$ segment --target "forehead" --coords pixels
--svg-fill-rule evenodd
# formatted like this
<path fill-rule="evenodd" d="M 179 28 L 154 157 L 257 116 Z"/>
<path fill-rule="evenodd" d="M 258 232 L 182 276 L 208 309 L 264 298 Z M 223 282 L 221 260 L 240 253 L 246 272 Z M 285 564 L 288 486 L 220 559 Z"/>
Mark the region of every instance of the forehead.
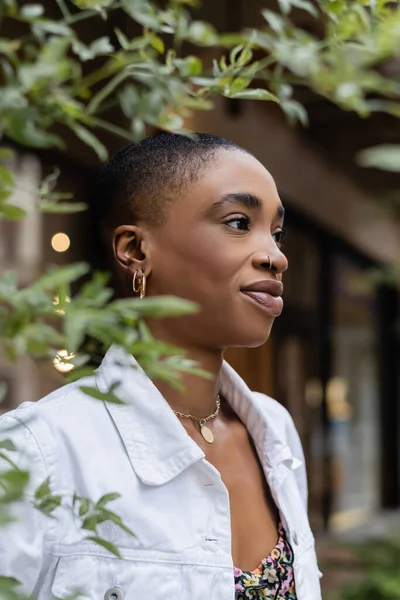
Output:
<path fill-rule="evenodd" d="M 233 150 L 220 152 L 215 158 L 214 162 L 208 166 L 201 178 L 186 189 L 181 199 L 182 203 L 189 209 L 197 208 L 202 209 L 215 202 L 224 196 L 234 193 L 243 193 L 252 194 L 262 199 L 263 209 L 274 211 L 281 203 L 275 183 L 271 175 L 263 165 L 254 157 L 244 152 Z"/>

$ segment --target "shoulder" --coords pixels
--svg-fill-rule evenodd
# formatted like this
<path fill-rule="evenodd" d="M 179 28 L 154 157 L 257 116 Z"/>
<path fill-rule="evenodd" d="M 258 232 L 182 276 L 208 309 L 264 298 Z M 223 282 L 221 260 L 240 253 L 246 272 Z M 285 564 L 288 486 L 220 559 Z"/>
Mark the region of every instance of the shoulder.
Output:
<path fill-rule="evenodd" d="M 81 390 L 81 386 L 95 387 L 95 377 L 88 377 L 62 387 L 37 402 L 25 402 L 16 409 L 5 414 L 0 417 L 0 439 L 10 439 L 17 448 L 19 454 L 22 454 L 24 448 L 31 454 L 38 454 L 47 467 L 54 465 L 62 451 L 63 447 L 69 446 L 74 443 L 79 444 L 96 430 L 98 423 L 107 418 L 106 409 L 103 402 L 89 396 Z"/>
<path fill-rule="evenodd" d="M 75 382 L 62 386 L 38 401 L 21 403 L 16 409 L 4 414 L 0 418 L 0 424 L 6 420 L 13 419 L 20 422 L 28 427 L 33 426 L 39 420 L 53 421 L 54 422 L 58 421 L 62 422 L 64 418 L 71 414 L 77 415 L 83 415 L 88 412 L 91 413 L 102 405 L 102 402 L 95 399 L 85 393 L 81 388 L 83 387 L 96 388 L 95 376 L 81 379 Z"/>

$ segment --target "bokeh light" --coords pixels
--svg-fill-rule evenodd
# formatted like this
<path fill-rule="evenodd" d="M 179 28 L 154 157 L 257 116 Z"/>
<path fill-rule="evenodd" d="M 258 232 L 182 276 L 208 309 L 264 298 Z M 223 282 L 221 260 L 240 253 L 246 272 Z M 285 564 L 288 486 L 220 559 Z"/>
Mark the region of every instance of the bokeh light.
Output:
<path fill-rule="evenodd" d="M 59 351 L 56 356 L 53 360 L 53 364 L 56 370 L 62 373 L 68 373 L 74 369 L 74 365 L 68 361 L 72 360 L 74 357 L 74 353 L 68 353 L 68 351 L 64 349 Z"/>
<path fill-rule="evenodd" d="M 68 235 L 62 232 L 57 232 L 59 233 L 54 234 L 51 240 L 51 244 L 53 249 L 57 252 L 63 252 L 67 251 L 70 246 L 70 239 Z"/>

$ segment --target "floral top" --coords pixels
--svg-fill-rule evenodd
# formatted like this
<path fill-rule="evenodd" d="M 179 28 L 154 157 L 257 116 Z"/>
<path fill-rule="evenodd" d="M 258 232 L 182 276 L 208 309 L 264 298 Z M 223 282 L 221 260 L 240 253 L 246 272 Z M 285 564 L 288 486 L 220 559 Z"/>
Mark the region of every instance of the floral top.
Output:
<path fill-rule="evenodd" d="M 236 600 L 259 600 L 263 599 L 278 600 L 296 600 L 295 583 L 294 579 L 293 562 L 294 557 L 292 549 L 287 539 L 285 531 L 280 523 L 278 542 L 268 557 L 263 559 L 260 565 L 253 571 L 244 571 L 234 568 Z"/>

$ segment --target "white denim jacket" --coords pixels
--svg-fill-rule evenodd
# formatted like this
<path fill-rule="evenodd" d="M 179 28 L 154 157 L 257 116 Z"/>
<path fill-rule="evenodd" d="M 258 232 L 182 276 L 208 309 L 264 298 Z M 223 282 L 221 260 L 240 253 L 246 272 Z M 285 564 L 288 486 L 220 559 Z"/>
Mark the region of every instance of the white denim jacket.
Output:
<path fill-rule="evenodd" d="M 0 531 L 0 574 L 15 577 L 22 582 L 24 591 L 41 600 L 67 597 L 78 588 L 87 600 L 235 600 L 229 497 L 218 471 L 206 460 L 203 452 L 189 436 L 159 392 L 133 359 L 117 348 L 111 348 L 95 376 L 63 387 L 37 403 L 26 403 L 0 419 L 1 438 L 11 437 L 20 451 L 8 453 L 22 467 L 28 466 L 32 473 L 30 493 L 49 476 L 53 494 L 63 495 L 64 503 L 69 503 L 74 492 L 95 501 L 108 492 L 118 492 L 121 496 L 109 505 L 137 535 L 134 539 L 109 520 L 100 526 L 98 533 L 119 547 L 123 560 L 116 558 L 101 546 L 84 539 L 85 535 L 68 509 L 59 506 L 53 519 L 46 517 L 26 502 L 15 508 L 20 520 Z M 229 365 L 224 363 L 220 384 L 222 392 L 253 438 L 266 477 L 294 552 L 294 573 L 298 600 L 320 600 L 321 596 L 314 540 L 307 517 L 307 482 L 301 445 L 290 415 L 280 404 L 268 397 L 251 391 Z M 82 384 L 96 386 L 104 392 L 113 382 L 120 382 L 118 395 L 126 404 L 111 404 L 90 398 L 79 389 Z"/>

